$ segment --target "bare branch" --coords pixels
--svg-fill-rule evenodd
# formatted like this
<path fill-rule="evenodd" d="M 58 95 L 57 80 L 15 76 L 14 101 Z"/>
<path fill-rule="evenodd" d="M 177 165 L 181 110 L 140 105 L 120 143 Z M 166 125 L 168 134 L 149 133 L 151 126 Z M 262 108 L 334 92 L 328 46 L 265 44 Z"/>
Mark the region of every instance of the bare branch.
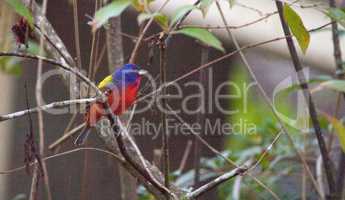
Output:
<path fill-rule="evenodd" d="M 70 100 L 55 102 L 41 106 L 29 109 L 16 112 L 4 115 L 0 115 L 0 122 L 3 121 L 14 119 L 20 117 L 21 117 L 30 113 L 36 113 L 40 110 L 44 111 L 47 110 L 55 108 L 59 108 L 71 105 L 76 105 L 90 103 L 94 102 L 98 99 L 96 98 L 86 98 L 84 99 L 80 99 Z"/>
<path fill-rule="evenodd" d="M 49 156 L 42 158 L 42 160 L 46 161 L 54 158 L 58 158 L 64 156 L 69 155 L 76 152 L 88 150 L 90 151 L 94 151 L 108 154 L 109 155 L 113 158 L 119 162 L 125 162 L 124 159 L 117 155 L 109 151 L 103 149 L 90 147 L 82 147 L 78 148 L 63 152 L 59 153 Z M 17 172 L 21 172 L 19 171 L 25 170 L 26 166 L 24 165 L 22 166 L 7 170 L 2 170 L 0 171 L 0 175 L 6 175 L 11 174 Z M 29 164 L 32 166 L 39 164 L 37 163 L 39 162 L 35 161 Z"/>
<path fill-rule="evenodd" d="M 80 125 L 65 133 L 58 139 L 48 147 L 50 150 L 54 150 L 54 149 L 62 144 L 75 134 L 82 130 L 85 127 L 86 123 L 84 123 L 80 124 Z"/>
<path fill-rule="evenodd" d="M 195 190 L 187 194 L 186 197 L 189 199 L 194 199 L 205 193 L 210 190 L 227 181 L 241 174 L 248 169 L 245 168 L 236 168 L 224 174 L 209 182 Z"/>
<path fill-rule="evenodd" d="M 189 154 L 190 154 L 191 148 L 193 144 L 192 141 L 188 141 L 183 155 L 178 169 L 177 171 L 181 172 L 182 174 L 182 172 L 185 168 Z"/>
<path fill-rule="evenodd" d="M 194 182 L 194 186 L 197 186 L 199 183 L 200 167 L 201 151 L 201 147 L 199 143 L 199 141 L 195 136 L 194 139 L 194 167 L 195 171 Z M 209 48 L 205 46 L 203 46 L 201 50 L 201 65 L 205 64 L 208 62 L 209 58 Z M 199 75 L 199 81 L 205 89 L 208 80 L 209 79 L 208 74 L 205 70 L 200 70 Z M 205 113 L 201 112 L 199 112 L 197 116 L 197 121 L 201 128 L 200 130 L 204 130 L 205 126 Z M 203 108 L 205 106 L 206 102 L 206 96 L 201 99 L 198 101 L 199 107 Z"/>
<path fill-rule="evenodd" d="M 78 11 L 78 2 L 77 0 L 73 0 L 73 13 L 74 31 L 75 44 L 77 59 L 77 68 L 78 66 L 81 70 L 82 65 L 81 56 L 80 42 L 79 29 Z"/>

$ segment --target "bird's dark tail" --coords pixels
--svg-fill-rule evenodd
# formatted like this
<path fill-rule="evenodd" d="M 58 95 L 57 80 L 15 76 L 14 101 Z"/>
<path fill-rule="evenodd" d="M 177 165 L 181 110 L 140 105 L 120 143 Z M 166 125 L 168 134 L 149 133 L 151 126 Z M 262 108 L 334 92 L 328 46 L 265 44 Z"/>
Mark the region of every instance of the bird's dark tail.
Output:
<path fill-rule="evenodd" d="M 84 128 L 75 140 L 74 143 L 75 145 L 80 146 L 84 144 L 88 136 L 91 131 L 91 128 L 87 126 L 85 127 Z"/>

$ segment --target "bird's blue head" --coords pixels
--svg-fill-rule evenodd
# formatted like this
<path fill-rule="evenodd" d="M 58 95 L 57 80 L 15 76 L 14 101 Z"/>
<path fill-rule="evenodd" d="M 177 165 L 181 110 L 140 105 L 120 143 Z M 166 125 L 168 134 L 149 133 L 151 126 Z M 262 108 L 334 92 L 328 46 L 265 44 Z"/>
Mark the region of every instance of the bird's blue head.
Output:
<path fill-rule="evenodd" d="M 124 66 L 116 70 L 112 75 L 112 79 L 115 84 L 125 85 L 129 85 L 134 84 L 140 79 L 142 75 L 143 75 L 148 72 L 147 71 L 142 69 L 137 65 L 133 64 L 125 64 Z"/>

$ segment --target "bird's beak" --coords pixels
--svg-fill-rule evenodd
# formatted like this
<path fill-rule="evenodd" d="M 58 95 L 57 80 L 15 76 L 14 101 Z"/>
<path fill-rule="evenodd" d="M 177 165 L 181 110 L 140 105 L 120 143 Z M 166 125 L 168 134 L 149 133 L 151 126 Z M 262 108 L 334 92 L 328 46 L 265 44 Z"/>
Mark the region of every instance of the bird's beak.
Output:
<path fill-rule="evenodd" d="M 141 69 L 138 71 L 139 75 L 144 75 L 148 74 L 148 71 Z"/>

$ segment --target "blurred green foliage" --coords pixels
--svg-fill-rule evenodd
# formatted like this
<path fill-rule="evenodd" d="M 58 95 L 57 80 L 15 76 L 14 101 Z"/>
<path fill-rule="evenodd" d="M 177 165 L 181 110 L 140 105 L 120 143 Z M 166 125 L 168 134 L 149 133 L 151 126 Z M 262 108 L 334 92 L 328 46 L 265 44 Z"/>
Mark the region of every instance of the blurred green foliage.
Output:
<path fill-rule="evenodd" d="M 235 131 L 226 139 L 225 148 L 230 152 L 229 158 L 235 161 L 240 165 L 250 159 L 258 160 L 264 151 L 272 142 L 280 130 L 280 126 L 279 122 L 273 113 L 271 109 L 264 100 L 257 89 L 256 83 L 251 81 L 248 74 L 243 66 L 233 66 L 234 71 L 231 72 L 229 80 L 235 85 L 229 88 L 229 93 L 239 93 L 238 98 L 234 98 L 229 102 L 231 109 L 237 112 L 228 116 L 228 121 L 232 124 L 239 124 L 243 128 Z M 266 156 L 260 163 L 258 167 L 258 178 L 265 184 L 275 192 L 279 194 L 280 189 L 276 183 L 279 178 L 278 174 L 285 170 L 289 171 L 291 166 L 283 164 L 281 166 L 273 168 L 273 162 L 281 156 L 292 156 L 295 154 L 284 135 L 273 147 Z M 270 199 L 273 197 L 251 178 L 247 176 L 242 179 L 241 198 L 246 199 Z M 293 118 L 296 116 L 296 109 L 291 102 L 292 98 L 290 96 L 293 91 L 289 91 L 289 93 L 280 93 L 275 96 L 276 100 L 275 109 L 285 116 Z M 234 184 L 234 180 L 231 180 L 219 187 L 218 191 L 219 199 L 231 199 L 231 195 L 233 191 Z M 302 139 L 303 135 L 295 127 L 287 126 L 290 134 L 292 134 L 297 143 L 302 143 Z M 246 129 L 247 126 L 255 127 L 255 129 Z M 290 196 L 282 199 L 292 199 Z M 276 174 L 268 176 L 266 174 Z"/>
<path fill-rule="evenodd" d="M 0 57 L 0 71 L 11 75 L 20 76 L 22 73 L 22 68 L 23 62 L 22 64 L 23 59 L 19 57 L 16 57 L 13 56 L 9 57 Z M 28 44 L 28 48 L 26 49 L 24 49 L 28 54 L 37 55 L 39 54 L 39 45 L 34 41 L 29 41 Z M 47 55 L 45 54 L 47 53 L 43 52 L 43 56 Z M 19 48 L 23 48 L 23 45 L 22 47 Z"/>

